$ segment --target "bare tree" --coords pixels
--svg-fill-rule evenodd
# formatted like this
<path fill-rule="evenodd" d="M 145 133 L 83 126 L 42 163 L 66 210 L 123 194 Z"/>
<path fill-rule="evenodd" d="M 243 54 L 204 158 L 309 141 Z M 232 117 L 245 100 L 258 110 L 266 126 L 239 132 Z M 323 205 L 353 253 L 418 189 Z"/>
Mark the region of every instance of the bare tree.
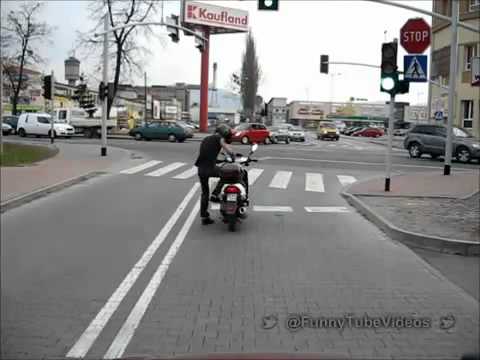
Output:
<path fill-rule="evenodd" d="M 1 26 L 2 32 L 1 38 L 2 48 L 2 53 L 4 72 L 7 76 L 13 90 L 13 95 L 11 96 L 12 108 L 12 113 L 17 115 L 17 106 L 19 99 L 20 91 L 26 87 L 25 66 L 42 63 L 43 59 L 41 58 L 35 45 L 37 45 L 48 40 L 53 28 L 49 26 L 44 22 L 40 22 L 36 18 L 42 7 L 42 3 L 25 2 L 16 10 L 10 10 L 2 21 L 5 25 Z"/>
<path fill-rule="evenodd" d="M 255 40 L 251 31 L 247 34 L 246 41 L 246 48 L 243 55 L 241 72 L 240 83 L 240 89 L 242 98 L 242 102 L 245 115 L 252 121 L 255 121 L 255 117 L 256 97 L 260 80 L 262 75 L 256 51 L 256 47 Z"/>
<path fill-rule="evenodd" d="M 107 13 L 111 28 L 130 24 L 138 22 L 143 22 L 152 21 L 161 3 L 157 0 L 104 0 L 91 3 L 90 8 L 91 18 L 96 21 L 95 27 L 86 33 L 79 33 L 79 44 L 84 51 L 86 57 L 95 56 L 100 66 L 101 62 L 101 55 L 103 48 L 103 39 L 92 39 L 90 34 L 95 31 L 99 32 L 103 31 L 104 17 L 105 13 Z M 109 35 L 110 40 L 109 45 L 110 58 L 113 63 L 113 93 L 107 107 L 108 117 L 121 80 L 131 79 L 133 74 L 139 75 L 143 73 L 144 62 L 142 60 L 150 52 L 146 47 L 141 45 L 141 35 L 145 41 L 152 35 L 152 31 L 150 27 L 146 26 L 133 26 L 113 31 L 113 36 Z"/>

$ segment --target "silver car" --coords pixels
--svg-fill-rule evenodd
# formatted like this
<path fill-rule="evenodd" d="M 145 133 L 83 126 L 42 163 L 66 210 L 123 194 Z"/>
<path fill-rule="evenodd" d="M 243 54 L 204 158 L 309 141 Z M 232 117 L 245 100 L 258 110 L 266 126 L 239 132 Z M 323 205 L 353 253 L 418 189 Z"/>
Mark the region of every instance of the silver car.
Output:
<path fill-rule="evenodd" d="M 441 125 L 428 125 L 417 125 L 411 130 L 407 134 L 404 140 L 404 148 L 408 150 L 411 158 L 419 158 L 423 154 L 428 154 L 434 159 L 445 154 L 447 132 L 445 126 Z M 474 138 L 467 130 L 453 126 L 453 141 L 452 154 L 459 162 L 468 163 L 472 159 L 480 159 L 480 141 Z"/>

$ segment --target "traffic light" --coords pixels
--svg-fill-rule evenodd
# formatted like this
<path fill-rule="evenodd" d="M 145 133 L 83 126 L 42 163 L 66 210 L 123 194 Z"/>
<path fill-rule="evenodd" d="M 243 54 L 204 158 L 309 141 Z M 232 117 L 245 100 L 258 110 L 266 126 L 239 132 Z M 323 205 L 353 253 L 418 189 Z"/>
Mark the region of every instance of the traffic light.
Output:
<path fill-rule="evenodd" d="M 178 30 L 179 22 L 179 16 L 175 15 L 171 15 L 171 16 L 166 18 L 167 27 L 168 35 L 172 40 L 172 41 L 176 43 L 179 42 L 180 37 L 179 36 L 179 28 Z M 175 25 L 173 26 L 168 26 L 170 25 Z"/>
<path fill-rule="evenodd" d="M 80 101 L 82 97 L 85 93 L 87 91 L 87 87 L 86 84 L 79 84 L 74 91 L 72 98 L 74 100 Z"/>
<path fill-rule="evenodd" d="M 320 64 L 320 72 L 326 74 L 328 74 L 329 68 L 329 56 L 327 55 L 321 55 Z"/>
<path fill-rule="evenodd" d="M 381 78 L 381 82 L 380 91 L 388 93 L 392 95 L 408 93 L 409 91 L 409 82 L 405 80 L 400 80 L 399 75 L 397 64 L 397 56 L 398 44 L 395 40 L 394 42 L 386 43 L 382 44 Z"/>
<path fill-rule="evenodd" d="M 43 81 L 43 96 L 45 99 L 52 100 L 53 92 L 53 88 L 52 86 L 53 84 L 51 75 L 46 75 L 48 76 L 44 76 Z"/>
<path fill-rule="evenodd" d="M 391 94 L 395 94 L 395 90 L 398 82 L 397 51 L 398 46 L 397 42 L 383 43 L 382 46 L 381 75 L 381 92 L 386 92 Z"/>
<path fill-rule="evenodd" d="M 279 0 L 258 0 L 258 10 L 275 10 L 275 11 L 279 9 Z"/>
<path fill-rule="evenodd" d="M 203 37 L 203 33 L 202 32 L 197 30 L 197 31 L 194 32 L 196 33 L 195 40 L 195 47 L 201 52 L 203 52 L 205 48 L 205 41 L 200 37 Z"/>

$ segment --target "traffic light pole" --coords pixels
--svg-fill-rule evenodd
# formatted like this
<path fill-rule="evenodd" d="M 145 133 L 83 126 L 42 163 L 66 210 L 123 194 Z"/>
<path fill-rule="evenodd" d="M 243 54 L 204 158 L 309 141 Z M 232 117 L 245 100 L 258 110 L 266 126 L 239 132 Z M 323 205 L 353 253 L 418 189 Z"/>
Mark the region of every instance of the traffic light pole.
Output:
<path fill-rule="evenodd" d="M 50 141 L 52 145 L 54 142 L 55 135 L 54 126 L 54 98 L 55 88 L 54 73 L 52 70 L 51 75 L 51 122 L 50 137 Z"/>
<path fill-rule="evenodd" d="M 107 13 L 104 18 L 104 22 L 103 47 L 103 82 L 106 86 L 108 83 L 108 40 L 109 22 Z M 101 150 L 101 156 L 107 156 L 107 120 L 108 98 L 111 96 L 105 96 L 103 100 L 102 107 L 102 116 L 101 137 L 102 141 Z"/>
<path fill-rule="evenodd" d="M 444 175 L 450 175 L 451 169 L 453 132 L 453 121 L 456 113 L 455 108 L 455 90 L 457 74 L 458 46 L 458 25 L 459 1 L 452 1 L 452 22 L 450 56 L 449 86 L 448 101 L 447 135 L 444 168 Z"/>
<path fill-rule="evenodd" d="M 388 143 L 386 157 L 386 167 L 385 188 L 385 192 L 390 192 L 390 184 L 392 164 L 392 151 L 393 141 L 394 119 L 394 111 L 395 95 L 390 96 L 389 110 L 388 133 Z"/>

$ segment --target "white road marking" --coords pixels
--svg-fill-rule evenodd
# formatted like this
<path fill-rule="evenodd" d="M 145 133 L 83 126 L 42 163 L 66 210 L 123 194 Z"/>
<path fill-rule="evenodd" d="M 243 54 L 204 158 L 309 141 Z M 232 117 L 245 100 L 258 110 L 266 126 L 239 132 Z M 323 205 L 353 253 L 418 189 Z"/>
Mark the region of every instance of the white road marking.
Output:
<path fill-rule="evenodd" d="M 379 166 L 385 166 L 384 162 L 380 163 L 372 162 L 371 163 L 367 162 L 361 162 L 338 160 L 328 160 L 308 158 L 283 157 L 282 157 L 271 156 L 273 157 L 267 157 L 263 160 L 282 160 L 301 161 L 327 163 L 332 163 L 337 164 L 341 163 L 346 164 L 362 165 Z M 443 168 L 438 166 L 418 165 L 413 165 L 393 163 L 395 167 L 420 168 L 443 169 Z M 466 168 L 458 167 L 455 171 L 465 171 L 467 172 L 472 170 Z M 404 156 L 398 156 L 403 157 Z"/>
<path fill-rule="evenodd" d="M 197 166 L 196 168 L 195 166 L 191 168 L 172 178 L 175 179 L 187 179 L 197 174 Z"/>
<path fill-rule="evenodd" d="M 120 173 L 125 174 L 134 174 L 142 171 L 146 169 L 157 165 L 163 162 L 161 161 L 153 160 L 146 163 L 121 171 Z"/>
<path fill-rule="evenodd" d="M 158 177 L 164 175 L 181 167 L 187 164 L 180 162 L 175 162 L 147 174 L 145 175 L 147 176 Z"/>
<path fill-rule="evenodd" d="M 285 189 L 287 188 L 291 178 L 292 174 L 292 172 L 288 171 L 277 171 L 269 186 L 270 187 L 272 188 Z"/>
<path fill-rule="evenodd" d="M 354 183 L 357 181 L 355 177 L 347 175 L 337 175 L 337 177 L 343 187 L 344 186 L 349 185 Z"/>
<path fill-rule="evenodd" d="M 143 254 L 124 279 L 83 333 L 79 339 L 66 355 L 69 358 L 83 358 L 87 353 L 101 332 L 124 298 L 135 283 L 137 279 L 168 235 L 201 185 L 197 182 L 187 194 L 160 232 Z"/>
<path fill-rule="evenodd" d="M 305 190 L 305 191 L 318 192 L 323 192 L 325 191 L 324 187 L 323 176 L 322 174 L 314 173 L 306 173 Z"/>
<path fill-rule="evenodd" d="M 253 168 L 248 171 L 249 185 L 253 185 L 255 182 L 263 172 L 265 170 L 258 168 Z"/>
<path fill-rule="evenodd" d="M 253 207 L 253 210 L 259 212 L 291 212 L 294 210 L 289 206 L 265 206 L 257 205 Z"/>
<path fill-rule="evenodd" d="M 163 279 L 168 269 L 180 248 L 195 219 L 199 211 L 200 205 L 200 201 L 198 200 L 164 258 L 137 302 L 120 330 L 117 334 L 111 345 L 104 356 L 104 359 L 114 359 L 121 358 L 134 333 L 145 313 L 151 301 Z"/>
<path fill-rule="evenodd" d="M 348 208 L 344 207 L 305 207 L 306 212 L 315 213 L 348 213 L 350 212 Z"/>

